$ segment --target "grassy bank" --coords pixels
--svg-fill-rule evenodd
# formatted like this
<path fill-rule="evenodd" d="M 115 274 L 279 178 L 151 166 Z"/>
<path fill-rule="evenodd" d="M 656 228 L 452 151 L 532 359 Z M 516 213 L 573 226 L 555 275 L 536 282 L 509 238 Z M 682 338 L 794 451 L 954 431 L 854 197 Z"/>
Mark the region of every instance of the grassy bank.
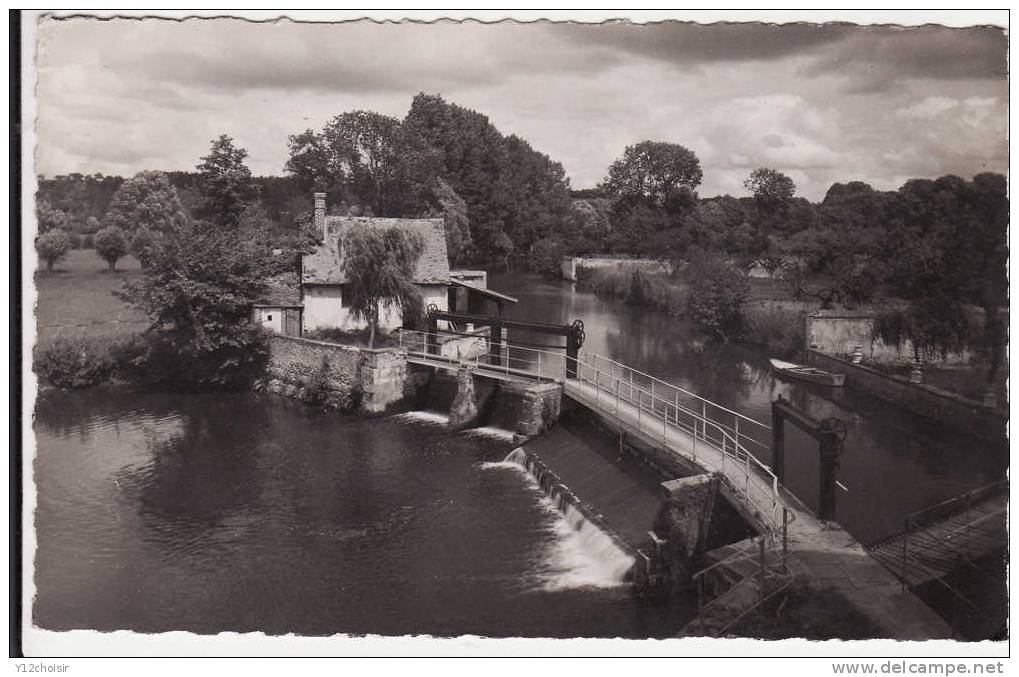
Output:
<path fill-rule="evenodd" d="M 60 336 L 77 335 L 93 338 L 112 339 L 134 334 L 146 327 L 145 318 L 111 293 L 122 288 L 125 281 L 137 278 L 140 274 L 140 264 L 130 255 L 120 260 L 115 273 L 110 273 L 104 261 L 97 256 L 94 250 L 73 250 L 49 272 L 40 270 L 34 275 L 38 297 L 36 316 L 39 341 L 44 342 Z"/>

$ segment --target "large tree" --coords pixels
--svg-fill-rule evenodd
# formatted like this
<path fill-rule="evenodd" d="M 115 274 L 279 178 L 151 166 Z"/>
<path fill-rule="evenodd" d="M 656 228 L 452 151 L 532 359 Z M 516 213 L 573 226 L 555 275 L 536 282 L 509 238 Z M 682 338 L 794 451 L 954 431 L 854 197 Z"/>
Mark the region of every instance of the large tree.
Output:
<path fill-rule="evenodd" d="M 38 229 L 38 233 L 43 234 L 53 230 L 67 230 L 69 227 L 69 220 L 67 214 L 62 210 L 56 208 L 47 200 L 43 199 L 39 199 L 36 206 L 36 210 Z"/>
<path fill-rule="evenodd" d="M 112 197 L 105 218 L 105 225 L 117 227 L 130 234 L 139 229 L 144 229 L 154 233 L 161 233 L 185 221 L 184 209 L 175 189 L 164 173 L 155 171 L 142 171 L 122 183 Z"/>
<path fill-rule="evenodd" d="M 35 248 L 40 258 L 46 262 L 46 267 L 47 271 L 52 271 L 54 263 L 64 257 L 71 248 L 71 241 L 67 232 L 59 229 L 52 229 L 38 236 L 35 242 Z"/>
<path fill-rule="evenodd" d="M 380 312 L 387 309 L 399 309 L 405 313 L 418 311 L 422 300 L 419 290 L 413 283 L 414 270 L 424 247 L 423 239 L 418 234 L 398 227 L 380 228 L 359 224 L 346 233 L 341 244 L 343 252 L 342 271 L 346 280 L 343 291 L 345 301 L 349 303 L 354 318 L 369 323 L 369 348 L 373 348 Z"/>
<path fill-rule="evenodd" d="M 614 161 L 610 166 L 602 187 L 617 197 L 642 200 L 661 207 L 673 192 L 681 187 L 695 189 L 702 181 L 702 172 L 699 161 L 694 152 L 678 144 L 646 140 L 626 148 L 622 157 Z"/>
<path fill-rule="evenodd" d="M 244 162 L 248 154 L 246 150 L 235 146 L 233 139 L 229 136 L 224 134 L 212 141 L 209 154 L 201 158 L 197 166 L 199 174 L 199 188 L 201 196 L 197 211 L 199 217 L 221 227 L 235 227 L 247 203 L 257 195 L 250 171 Z"/>
<path fill-rule="evenodd" d="M 266 358 L 265 335 L 250 322 L 251 305 L 265 289 L 271 258 L 264 244 L 239 230 L 218 228 L 199 220 L 169 232 L 156 240 L 151 249 L 148 263 L 140 279 L 128 284 L 121 296 L 148 315 L 152 322 L 130 362 L 141 378 L 164 386 L 188 390 L 247 387 L 258 374 Z"/>

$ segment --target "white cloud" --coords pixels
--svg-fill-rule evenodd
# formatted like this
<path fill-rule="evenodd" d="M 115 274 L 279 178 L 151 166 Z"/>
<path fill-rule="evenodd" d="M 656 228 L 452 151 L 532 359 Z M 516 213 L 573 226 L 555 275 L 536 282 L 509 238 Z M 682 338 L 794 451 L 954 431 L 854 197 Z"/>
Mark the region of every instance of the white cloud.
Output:
<path fill-rule="evenodd" d="M 700 194 L 745 194 L 741 181 L 756 166 L 772 166 L 795 178 L 799 194 L 819 200 L 833 181 L 863 180 L 880 187 L 900 177 L 1005 170 L 1005 81 L 953 73 L 950 80 L 934 81 L 915 64 L 896 75 L 897 86 L 883 91 L 849 91 L 838 69 L 816 68 L 816 54 L 781 48 L 735 61 L 718 58 L 717 50 L 678 52 L 664 38 L 645 50 L 593 40 L 563 39 L 562 28 L 546 25 L 339 25 L 255 24 L 232 21 L 95 21 L 81 19 L 41 24 L 39 76 L 39 168 L 48 175 L 73 171 L 130 174 L 142 169 L 191 169 L 216 135 L 229 132 L 249 153 L 249 165 L 256 174 L 280 174 L 285 163 L 287 134 L 318 127 L 345 110 L 368 109 L 402 118 L 417 91 L 441 93 L 447 100 L 482 112 L 505 133 L 515 133 L 563 164 L 575 187 L 594 186 L 627 145 L 648 139 L 681 143 L 698 153 L 705 174 Z M 830 47 L 846 55 L 854 45 L 844 39 Z M 895 62 L 887 62 L 881 72 L 894 74 Z"/>

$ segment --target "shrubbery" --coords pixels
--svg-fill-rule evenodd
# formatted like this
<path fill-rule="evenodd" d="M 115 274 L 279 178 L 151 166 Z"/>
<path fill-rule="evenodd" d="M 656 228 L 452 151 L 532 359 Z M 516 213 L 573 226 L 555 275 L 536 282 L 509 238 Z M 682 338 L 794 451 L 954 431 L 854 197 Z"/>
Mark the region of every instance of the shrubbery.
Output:
<path fill-rule="evenodd" d="M 694 257 L 684 273 L 689 285 L 687 309 L 691 320 L 711 335 L 725 342 L 742 338 L 745 331 L 744 305 L 750 293 L 749 283 L 745 274 L 733 265 L 717 257 L 701 254 Z"/>
<path fill-rule="evenodd" d="M 805 347 L 805 332 L 803 312 L 797 310 L 782 308 L 774 305 L 764 306 L 755 305 L 747 308 L 745 312 L 745 324 L 744 341 L 764 346 L 784 354 L 790 354 Z"/>
<path fill-rule="evenodd" d="M 58 337 L 44 344 L 37 344 L 33 356 L 33 369 L 38 376 L 56 386 L 64 388 L 87 388 L 110 380 L 114 372 L 114 363 L 110 353 L 110 345 L 102 340 L 88 338 L 81 336 Z"/>

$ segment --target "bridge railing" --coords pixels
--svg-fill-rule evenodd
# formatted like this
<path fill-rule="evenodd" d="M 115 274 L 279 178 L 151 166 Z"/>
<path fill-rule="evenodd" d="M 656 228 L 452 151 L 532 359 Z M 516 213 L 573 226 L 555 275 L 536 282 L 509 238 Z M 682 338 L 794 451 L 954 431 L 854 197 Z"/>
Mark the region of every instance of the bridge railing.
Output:
<path fill-rule="evenodd" d="M 565 353 L 495 341 L 485 335 L 477 335 L 484 342 L 483 349 L 468 357 L 443 348 L 461 338 L 464 334 L 436 333 L 399 329 L 399 343 L 410 355 L 452 363 L 465 363 L 474 367 L 520 377 L 561 382 L 567 382 L 568 365 L 576 372 L 576 381 L 593 386 L 595 409 L 617 414 L 621 404 L 636 409 L 638 427 L 643 431 L 666 441 L 676 430 L 690 437 L 693 459 L 721 472 L 730 479 L 730 486 L 774 529 L 778 528 L 778 510 L 782 507 L 777 478 L 770 468 L 748 450 L 747 445 L 765 449 L 770 448 L 750 434 L 770 430 L 769 426 L 679 387 L 605 357 L 594 354 L 582 356 L 575 360 L 566 357 Z M 715 454 L 703 453 L 709 447 Z"/>
<path fill-rule="evenodd" d="M 577 381 L 594 387 L 593 406 L 597 410 L 618 414 L 621 405 L 636 408 L 637 425 L 642 431 L 667 443 L 677 431 L 689 437 L 693 460 L 719 471 L 729 479 L 731 488 L 759 514 L 769 529 L 776 530 L 782 526 L 777 513 L 783 507 L 777 477 L 771 469 L 746 448 L 745 444 L 753 439 L 740 433 L 740 425 L 770 429 L 766 425 L 706 400 L 687 391 L 601 356 L 591 355 L 577 359 Z M 731 423 L 716 420 L 709 414 L 708 405 L 714 407 L 713 415 L 718 416 L 718 410 L 732 415 Z M 691 408 L 682 396 L 692 397 L 700 405 L 699 409 Z"/>
<path fill-rule="evenodd" d="M 432 333 L 414 330 L 397 329 L 399 345 L 415 356 L 454 363 L 462 363 L 473 367 L 536 380 L 561 382 L 565 381 L 567 359 L 565 353 L 493 341 L 487 334 L 445 333 Z M 475 338 L 478 349 L 472 350 L 469 342 Z"/>

